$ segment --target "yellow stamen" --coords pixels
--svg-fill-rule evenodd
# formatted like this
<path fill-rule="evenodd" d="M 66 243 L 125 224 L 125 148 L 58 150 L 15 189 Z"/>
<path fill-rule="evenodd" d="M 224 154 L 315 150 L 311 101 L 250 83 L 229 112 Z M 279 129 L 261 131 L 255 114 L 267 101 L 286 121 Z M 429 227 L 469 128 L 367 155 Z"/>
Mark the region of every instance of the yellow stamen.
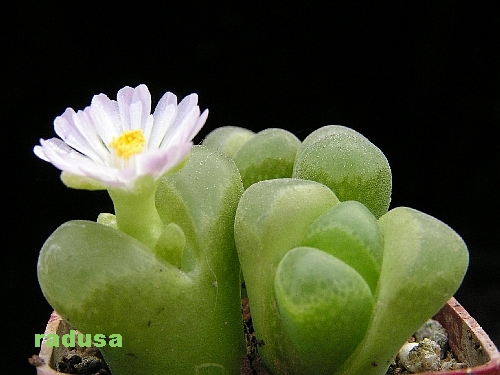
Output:
<path fill-rule="evenodd" d="M 135 129 L 137 130 L 125 131 L 119 136 L 113 139 L 109 146 L 116 150 L 117 156 L 126 159 L 133 155 L 138 154 L 142 152 L 145 145 L 146 140 L 143 133 L 141 129 Z"/>

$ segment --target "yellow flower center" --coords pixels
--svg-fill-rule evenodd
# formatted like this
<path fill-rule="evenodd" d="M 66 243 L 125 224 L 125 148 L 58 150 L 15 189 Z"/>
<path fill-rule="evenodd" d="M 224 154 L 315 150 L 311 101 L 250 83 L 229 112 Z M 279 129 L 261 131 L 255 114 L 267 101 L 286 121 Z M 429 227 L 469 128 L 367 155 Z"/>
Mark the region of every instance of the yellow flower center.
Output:
<path fill-rule="evenodd" d="M 109 146 L 116 150 L 117 156 L 127 160 L 130 156 L 141 153 L 144 148 L 146 140 L 143 133 L 141 129 L 135 129 L 137 130 L 124 131 L 120 136 L 113 139 Z"/>

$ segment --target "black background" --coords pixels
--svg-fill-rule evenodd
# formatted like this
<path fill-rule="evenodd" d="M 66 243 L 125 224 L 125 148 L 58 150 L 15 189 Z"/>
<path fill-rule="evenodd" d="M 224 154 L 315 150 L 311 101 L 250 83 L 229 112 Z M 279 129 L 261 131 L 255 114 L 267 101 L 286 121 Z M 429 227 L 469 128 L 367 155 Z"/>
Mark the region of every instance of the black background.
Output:
<path fill-rule="evenodd" d="M 26 359 L 38 350 L 33 345 L 34 334 L 43 332 L 51 309 L 42 296 L 36 277 L 36 262 L 40 246 L 56 227 L 69 219 L 96 219 L 99 212 L 111 212 L 112 204 L 106 193 L 69 190 L 59 180 L 59 171 L 34 156 L 31 149 L 40 139 L 54 136 L 52 121 L 68 107 L 83 109 L 95 94 L 104 93 L 114 99 L 119 88 L 147 83 L 155 103 L 167 89 L 181 96 L 197 91 L 201 109 L 210 108 L 209 120 L 196 141 L 220 125 L 244 126 L 255 131 L 270 127 L 284 127 L 302 139 L 313 130 L 326 124 L 342 124 L 360 131 L 386 154 L 393 172 L 393 206 L 410 206 L 443 220 L 459 233 L 470 247 L 470 269 L 456 297 L 500 345 L 500 293 L 497 215 L 499 208 L 497 191 L 498 157 L 496 131 L 500 123 L 500 20 L 495 1 L 473 2 L 440 1 L 432 5 L 405 3 L 401 5 L 330 5 L 321 9 L 311 4 L 204 6 L 189 2 L 184 5 L 136 3 L 132 6 L 103 4 L 55 5 L 21 3 L 3 15 L 2 60 L 8 64 L 3 69 L 2 136 L 3 234 L 7 241 L 2 256 L 4 283 L 4 343 L 12 344 L 14 357 L 5 364 L 22 373 L 34 373 Z"/>

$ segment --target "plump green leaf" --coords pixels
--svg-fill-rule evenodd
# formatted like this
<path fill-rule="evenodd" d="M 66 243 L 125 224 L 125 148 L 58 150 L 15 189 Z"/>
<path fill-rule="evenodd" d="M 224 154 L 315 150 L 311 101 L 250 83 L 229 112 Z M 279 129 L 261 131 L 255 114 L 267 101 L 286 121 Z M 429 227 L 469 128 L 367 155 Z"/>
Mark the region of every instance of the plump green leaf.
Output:
<path fill-rule="evenodd" d="M 186 237 L 181 227 L 173 222 L 171 222 L 165 226 L 165 228 L 158 240 L 155 247 L 155 252 L 158 257 L 179 268 L 182 268 L 182 255 L 186 245 Z"/>
<path fill-rule="evenodd" d="M 255 136 L 255 133 L 247 129 L 233 126 L 223 126 L 216 129 L 209 133 L 203 141 L 203 145 L 208 147 L 215 148 L 219 150 L 229 157 L 232 158 L 237 151 L 249 140 Z"/>
<path fill-rule="evenodd" d="M 249 298 L 251 302 L 252 319 L 257 337 L 266 344 L 258 350 L 262 357 L 278 373 L 286 374 L 286 368 L 301 368 L 300 360 L 288 336 L 285 332 L 276 309 L 276 301 L 274 293 L 274 279 L 276 268 L 285 254 L 292 248 L 299 246 L 309 227 L 317 217 L 338 203 L 338 199 L 329 188 L 316 182 L 296 179 L 275 179 L 258 182 L 249 187 L 244 193 L 238 206 L 235 221 L 235 239 Z"/>
<path fill-rule="evenodd" d="M 308 247 L 299 247 L 291 250 L 284 256 L 277 269 L 274 286 L 279 311 L 285 328 L 299 354 L 306 373 L 313 374 L 332 374 L 351 354 L 365 335 L 373 307 L 373 296 L 368 285 L 356 270 L 340 260 L 320 250 Z"/>
<path fill-rule="evenodd" d="M 280 178 L 288 178 L 292 176 L 293 166 L 296 154 L 300 144 L 300 140 L 287 130 L 270 128 L 262 131 L 246 142 L 235 154 L 233 158 L 241 174 L 244 187 L 247 188 L 251 185 L 259 181 Z"/>
<path fill-rule="evenodd" d="M 377 218 L 384 214 L 389 207 L 392 185 L 391 171 L 387 160 L 382 152 L 363 136 L 353 130 L 340 126 L 328 126 L 317 130 L 309 135 L 304 141 L 302 146 L 297 153 L 294 166 L 293 177 L 317 181 L 326 185 L 332 189 L 341 201 L 355 200 L 365 204 Z"/>
<path fill-rule="evenodd" d="M 311 225 L 301 245 L 320 249 L 332 255 L 348 264 L 361 274 L 374 293 L 378 282 L 383 255 L 383 238 L 376 219 L 366 207 L 357 201 L 346 201 L 338 204 L 322 215 Z"/>
<path fill-rule="evenodd" d="M 376 305 L 367 335 L 361 346 L 345 364 L 339 374 L 383 374 L 406 339 L 438 311 L 456 291 L 462 282 L 468 263 L 468 253 L 465 243 L 452 229 L 437 219 L 413 209 L 400 207 L 388 212 L 378 220 L 384 239 L 384 254 L 379 284 L 376 295 Z M 379 365 L 375 368 L 371 365 L 374 361 Z"/>
<path fill-rule="evenodd" d="M 238 171 L 233 162 L 218 151 L 202 147 L 194 147 L 188 162 L 180 172 L 165 177 L 161 180 L 156 197 L 156 206 L 166 227 L 156 248 L 149 247 L 113 227 L 86 221 L 77 221 L 64 224 L 51 235 L 41 250 L 38 266 L 39 282 L 48 301 L 71 325 L 85 333 L 96 334 L 121 334 L 123 346 L 116 348 L 106 346 L 101 349 L 113 372 L 122 375 L 150 374 L 237 373 L 244 350 L 241 319 L 240 274 L 233 233 L 236 207 L 243 190 Z"/>

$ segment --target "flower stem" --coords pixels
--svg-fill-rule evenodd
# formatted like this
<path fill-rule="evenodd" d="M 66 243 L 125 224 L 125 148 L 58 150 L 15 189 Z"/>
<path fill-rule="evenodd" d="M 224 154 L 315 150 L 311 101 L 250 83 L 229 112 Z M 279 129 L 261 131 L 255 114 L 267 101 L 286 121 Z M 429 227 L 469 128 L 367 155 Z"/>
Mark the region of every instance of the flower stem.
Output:
<path fill-rule="evenodd" d="M 155 195 L 157 184 L 153 183 L 151 184 L 146 184 L 133 191 L 128 191 L 117 189 L 108 189 L 108 193 L 113 201 L 115 211 L 117 226 L 119 230 L 135 238 L 151 249 L 154 249 L 157 241 L 161 234 L 164 226 L 159 216 L 155 206 Z"/>

